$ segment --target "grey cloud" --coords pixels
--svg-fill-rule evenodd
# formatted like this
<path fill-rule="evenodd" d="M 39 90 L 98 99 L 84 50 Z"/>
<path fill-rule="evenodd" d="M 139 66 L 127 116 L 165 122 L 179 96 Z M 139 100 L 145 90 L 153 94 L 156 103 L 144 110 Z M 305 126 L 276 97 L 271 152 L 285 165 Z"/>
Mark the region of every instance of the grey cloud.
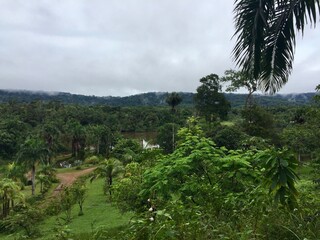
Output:
<path fill-rule="evenodd" d="M 225 70 L 235 67 L 231 59 L 233 26 L 232 1 L 190 0 L 149 0 L 128 0 L 124 1 L 114 0 L 54 0 L 3 0 L 0 4 L 0 70 L 1 88 L 61 91 L 92 95 L 128 95 L 141 92 L 154 91 L 195 91 L 201 77 L 211 73 L 222 75 Z M 296 60 L 300 63 L 309 59 L 309 53 L 302 56 L 299 62 L 299 55 Z M 312 32 L 313 36 L 311 41 L 319 42 L 320 34 Z M 306 85 L 300 87 L 297 91 L 307 91 Z M 306 71 L 310 78 L 314 78 L 313 71 Z M 314 61 L 315 66 L 320 66 L 320 59 Z M 296 72 L 291 81 L 301 76 Z M 311 48 L 319 48 L 315 45 Z M 296 71 L 300 71 L 299 65 Z"/>

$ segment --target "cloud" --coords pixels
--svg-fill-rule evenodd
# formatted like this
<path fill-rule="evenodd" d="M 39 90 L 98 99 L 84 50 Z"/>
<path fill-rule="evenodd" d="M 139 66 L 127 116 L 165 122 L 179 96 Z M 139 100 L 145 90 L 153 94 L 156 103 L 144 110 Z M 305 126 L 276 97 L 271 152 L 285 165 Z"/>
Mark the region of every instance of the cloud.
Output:
<path fill-rule="evenodd" d="M 199 83 L 200 78 L 211 73 L 222 75 L 225 70 L 235 67 L 230 56 L 234 43 L 231 39 L 234 31 L 233 26 L 232 1 L 218 1 L 204 0 L 197 2 L 193 0 L 163 0 L 159 1 L 129 0 L 122 1 L 114 0 L 59 0 L 55 1 L 21 0 L 3 0 L 0 4 L 0 68 L 1 88 L 58 91 L 104 96 L 111 95 L 121 96 L 150 91 L 189 91 L 194 92 Z M 303 68 L 304 62 L 308 62 L 313 52 L 319 50 L 316 44 L 307 44 L 319 42 L 320 34 L 310 31 L 311 37 L 301 49 L 302 54 L 296 58 L 297 65 L 291 82 L 307 74 L 313 84 L 319 72 Z M 284 90 L 302 92 L 311 90 L 310 84 L 306 83 L 292 89 L 288 83 Z M 313 62 L 315 67 L 319 66 L 320 59 Z"/>

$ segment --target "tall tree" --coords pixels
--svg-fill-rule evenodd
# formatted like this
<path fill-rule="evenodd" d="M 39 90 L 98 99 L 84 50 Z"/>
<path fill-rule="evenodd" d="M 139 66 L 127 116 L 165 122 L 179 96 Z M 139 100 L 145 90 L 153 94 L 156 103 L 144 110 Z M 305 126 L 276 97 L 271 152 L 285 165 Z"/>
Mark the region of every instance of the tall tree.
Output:
<path fill-rule="evenodd" d="M 122 170 L 123 172 L 123 166 L 121 162 L 117 159 L 115 158 L 111 158 L 106 160 L 100 165 L 100 166 L 95 169 L 90 180 L 91 182 L 95 179 L 100 177 L 104 177 L 105 179 L 105 190 L 109 192 L 110 198 L 112 194 L 112 192 L 111 187 L 113 183 L 113 177 L 120 173 Z"/>
<path fill-rule="evenodd" d="M 17 199 L 23 200 L 24 199 L 24 195 L 20 192 L 20 186 L 15 182 L 11 179 L 7 178 L 4 178 L 0 180 L 0 204 L 2 204 L 2 215 L 4 218 L 7 217 L 10 211 L 10 204 L 12 208 L 14 205 L 14 200 Z"/>
<path fill-rule="evenodd" d="M 245 101 L 245 108 L 247 108 L 253 105 L 254 104 L 253 97 L 253 93 L 257 91 L 258 86 L 257 85 L 257 80 L 245 73 L 240 71 L 230 70 L 226 70 L 225 72 L 225 76 L 221 78 L 222 83 L 223 82 L 229 82 L 229 86 L 227 86 L 226 91 L 229 92 L 234 92 L 240 89 L 241 88 L 245 88 L 248 90 L 248 94 Z"/>
<path fill-rule="evenodd" d="M 36 137 L 32 136 L 32 137 L 27 138 L 25 142 L 21 146 L 18 155 L 18 160 L 22 162 L 22 164 L 25 164 L 26 166 L 31 168 L 31 173 L 32 191 L 32 195 L 34 195 L 35 191 L 35 182 L 36 166 L 38 162 L 43 161 L 47 158 L 48 152 L 47 148 L 45 146 L 44 142 L 40 139 Z"/>
<path fill-rule="evenodd" d="M 291 72 L 294 58 L 295 45 L 296 39 L 296 31 L 300 31 L 303 35 L 305 25 L 309 22 L 315 26 L 320 9 L 320 0 L 235 0 L 235 5 L 234 9 L 235 17 L 235 29 L 236 43 L 233 52 L 234 59 L 238 66 L 258 81 L 260 87 L 265 91 L 273 93 L 280 89 L 286 83 Z"/>
<path fill-rule="evenodd" d="M 73 120 L 68 122 L 66 127 L 68 133 L 71 138 L 71 144 L 72 152 L 72 156 L 78 158 L 83 159 L 84 157 L 84 151 L 86 140 L 85 130 L 83 126 L 81 125 L 79 121 L 77 121 Z"/>
<path fill-rule="evenodd" d="M 182 102 L 182 98 L 178 93 L 174 92 L 173 92 L 167 96 L 166 100 L 167 104 L 171 106 L 172 113 L 175 114 L 177 110 L 174 108 Z M 175 124 L 174 122 L 175 116 L 173 116 L 172 131 L 172 151 L 174 151 L 175 147 Z"/>
<path fill-rule="evenodd" d="M 41 125 L 40 128 L 40 134 L 41 134 L 43 138 L 45 143 L 48 150 L 47 160 L 47 164 L 51 165 L 51 160 L 55 153 L 56 153 L 58 146 L 58 142 L 57 140 L 59 136 L 61 133 L 59 130 L 58 126 L 52 121 L 53 122 L 47 122 Z"/>
<path fill-rule="evenodd" d="M 207 76 L 200 79 L 202 85 L 197 88 L 197 92 L 194 97 L 196 108 L 200 116 L 205 116 L 206 121 L 210 123 L 214 121 L 219 117 L 221 119 L 225 119 L 230 109 L 230 103 L 226 100 L 225 96 L 221 92 L 221 86 L 219 80 L 219 76 L 215 74 L 211 74 Z"/>
<path fill-rule="evenodd" d="M 173 92 L 166 97 L 166 102 L 170 107 L 171 105 L 172 112 L 174 112 L 177 110 L 174 108 L 182 102 L 182 98 L 177 92 Z"/>

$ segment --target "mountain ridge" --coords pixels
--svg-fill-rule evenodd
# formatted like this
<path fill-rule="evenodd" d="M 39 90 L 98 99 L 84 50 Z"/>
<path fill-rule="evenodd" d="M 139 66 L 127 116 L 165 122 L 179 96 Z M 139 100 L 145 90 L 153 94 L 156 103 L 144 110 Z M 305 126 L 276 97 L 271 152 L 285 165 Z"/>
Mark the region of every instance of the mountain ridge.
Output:
<path fill-rule="evenodd" d="M 0 103 L 11 102 L 9 101 L 26 102 L 30 102 L 38 100 L 46 102 L 53 101 L 59 101 L 68 104 L 76 104 L 93 105 L 100 104 L 114 106 L 163 106 L 167 105 L 165 101 L 168 92 L 150 92 L 144 93 L 121 97 L 117 96 L 106 96 L 102 97 L 68 93 L 68 92 L 31 91 L 28 90 L 0 90 Z M 317 94 L 312 92 L 307 93 L 302 93 L 280 94 L 270 95 L 254 94 L 255 101 L 260 105 L 265 106 L 276 106 L 283 105 L 288 106 L 307 105 L 313 103 L 313 97 Z M 224 93 L 226 97 L 231 103 L 232 107 L 238 107 L 243 106 L 247 94 L 239 93 Z M 193 105 L 193 97 L 195 93 L 189 92 L 179 92 L 183 99 L 182 105 Z"/>

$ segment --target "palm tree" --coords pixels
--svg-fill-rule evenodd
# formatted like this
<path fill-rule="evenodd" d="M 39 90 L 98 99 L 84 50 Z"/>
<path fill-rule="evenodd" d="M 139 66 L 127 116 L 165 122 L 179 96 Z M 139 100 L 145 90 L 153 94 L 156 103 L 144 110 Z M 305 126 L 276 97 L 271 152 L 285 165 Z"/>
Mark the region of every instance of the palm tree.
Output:
<path fill-rule="evenodd" d="M 172 112 L 175 112 L 176 109 L 174 108 L 182 102 L 182 98 L 177 92 L 173 92 L 166 97 L 166 102 L 170 107 L 171 105 Z"/>
<path fill-rule="evenodd" d="M 26 179 L 25 174 L 25 167 L 21 165 L 17 164 L 17 162 L 11 162 L 13 163 L 8 163 L 6 167 L 5 176 L 7 178 L 9 178 L 21 185 L 25 182 Z"/>
<path fill-rule="evenodd" d="M 52 122 L 48 122 L 42 125 L 40 131 L 40 132 L 44 140 L 48 150 L 47 160 L 47 164 L 51 164 L 52 157 L 54 156 L 57 150 L 58 146 L 58 142 L 57 140 L 61 133 L 56 123 Z"/>
<path fill-rule="evenodd" d="M 79 159 L 79 158 L 82 159 L 84 158 L 84 151 L 86 140 L 85 132 L 85 128 L 82 126 L 80 122 L 76 121 L 69 121 L 66 126 L 66 128 L 67 132 L 72 139 L 71 141 L 72 149 L 72 156 Z"/>
<path fill-rule="evenodd" d="M 52 165 L 46 164 L 47 165 L 43 165 L 41 170 L 40 170 L 38 175 L 37 176 L 38 181 L 39 179 L 40 185 L 40 192 L 42 193 L 46 192 L 51 185 L 54 181 L 57 181 L 56 174 L 56 170 Z"/>
<path fill-rule="evenodd" d="M 104 177 L 105 178 L 106 190 L 110 191 L 109 192 L 110 198 L 112 194 L 111 187 L 113 183 L 113 177 L 123 171 L 123 169 L 124 169 L 122 164 L 118 159 L 114 158 L 110 158 L 110 159 L 105 160 L 100 166 L 95 169 L 92 176 L 90 180 L 91 182 L 96 179 L 100 177 Z"/>
<path fill-rule="evenodd" d="M 170 106 L 171 106 L 172 113 L 175 114 L 176 110 L 175 107 L 181 103 L 182 102 L 182 98 L 178 93 L 174 92 L 172 92 L 172 93 L 168 95 L 166 99 L 166 103 Z M 173 121 L 172 128 L 172 148 L 174 152 L 175 146 L 175 134 L 174 123 Z M 174 118 L 173 116 L 173 120 L 174 122 Z"/>
<path fill-rule="evenodd" d="M 280 89 L 287 81 L 292 69 L 294 56 L 296 33 L 300 31 L 303 35 L 305 25 L 309 22 L 315 26 L 320 10 L 320 0 L 235 0 L 235 5 L 234 9 L 235 17 L 235 29 L 236 43 L 233 52 L 234 59 L 237 64 L 247 75 L 251 76 L 258 81 L 260 88 L 264 91 L 273 93 Z"/>
<path fill-rule="evenodd" d="M 31 173 L 32 191 L 32 195 L 34 195 L 35 191 L 35 180 L 36 166 L 39 161 L 42 161 L 46 159 L 48 152 L 43 141 L 42 141 L 38 138 L 34 137 L 30 137 L 22 144 L 18 154 L 18 159 L 19 161 L 23 161 L 22 164 L 26 165 L 26 166 L 31 168 Z"/>
<path fill-rule="evenodd" d="M 14 200 L 17 199 L 23 200 L 24 199 L 24 195 L 20 192 L 20 186 L 15 182 L 11 179 L 7 178 L 4 178 L 0 180 L 0 204 L 2 204 L 2 214 L 3 218 L 7 217 L 10 211 L 10 203 L 12 208 L 14 205 Z"/>

